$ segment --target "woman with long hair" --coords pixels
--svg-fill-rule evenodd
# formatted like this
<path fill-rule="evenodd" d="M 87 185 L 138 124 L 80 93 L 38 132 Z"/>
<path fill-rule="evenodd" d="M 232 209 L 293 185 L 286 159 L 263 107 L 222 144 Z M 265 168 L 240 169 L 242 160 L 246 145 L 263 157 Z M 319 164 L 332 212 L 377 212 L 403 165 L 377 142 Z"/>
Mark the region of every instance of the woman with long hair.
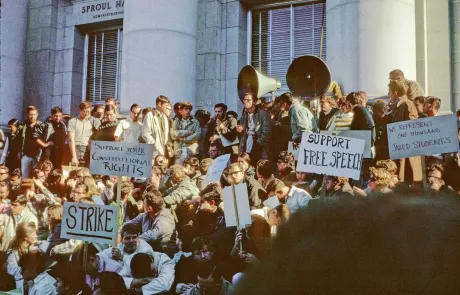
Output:
<path fill-rule="evenodd" d="M 237 160 L 243 167 L 244 172 L 246 176 L 253 178 L 255 178 L 256 172 L 254 168 L 251 163 L 250 155 L 248 153 L 244 152 L 242 152 L 239 156 Z"/>
<path fill-rule="evenodd" d="M 26 254 L 32 251 L 38 251 L 37 246 L 37 225 L 33 222 L 24 222 L 18 224 L 16 230 L 16 235 L 11 241 L 9 245 L 8 255 L 7 262 L 7 273 L 13 276 L 16 282 L 16 288 L 22 288 L 23 282 L 23 272 L 21 267 L 19 264 L 20 259 Z"/>
<path fill-rule="evenodd" d="M 49 228 L 49 235 L 46 242 L 50 242 L 45 254 L 49 255 L 51 249 L 55 246 L 63 243 L 67 241 L 67 240 L 60 237 L 61 233 L 61 226 L 63 211 L 63 207 L 59 204 L 54 205 L 50 206 L 46 209 L 47 220 Z"/>
<path fill-rule="evenodd" d="M 49 176 L 54 169 L 54 167 L 51 161 L 49 160 L 45 160 L 39 165 L 39 169 L 43 172 L 44 172 L 46 179 L 47 180 Z"/>

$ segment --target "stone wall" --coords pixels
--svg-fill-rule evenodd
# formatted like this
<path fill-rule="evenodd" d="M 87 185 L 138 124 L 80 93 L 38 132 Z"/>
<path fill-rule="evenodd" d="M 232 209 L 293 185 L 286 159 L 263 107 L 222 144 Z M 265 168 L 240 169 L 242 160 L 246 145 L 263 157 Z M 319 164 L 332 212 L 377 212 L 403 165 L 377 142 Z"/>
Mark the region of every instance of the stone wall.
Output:
<path fill-rule="evenodd" d="M 247 41 L 247 11 L 243 4 L 236 0 L 200 0 L 198 5 L 197 64 L 197 108 L 207 109 L 213 113 L 213 107 L 216 103 L 223 102 L 227 104 L 230 110 L 241 111 L 242 105 L 239 101 L 237 93 L 237 79 L 239 71 L 246 63 Z"/>

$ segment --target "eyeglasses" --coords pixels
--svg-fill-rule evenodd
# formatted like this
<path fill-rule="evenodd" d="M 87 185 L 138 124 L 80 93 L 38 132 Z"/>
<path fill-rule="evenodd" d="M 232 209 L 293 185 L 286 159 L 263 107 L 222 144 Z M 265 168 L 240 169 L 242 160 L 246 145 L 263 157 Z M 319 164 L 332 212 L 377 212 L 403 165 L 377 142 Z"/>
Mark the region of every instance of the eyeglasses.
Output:
<path fill-rule="evenodd" d="M 8 172 L 0 172 L 0 175 L 4 175 L 9 173 Z"/>
<path fill-rule="evenodd" d="M 442 182 L 442 178 L 437 177 L 433 176 L 431 176 L 427 178 L 428 182 L 431 183 L 438 182 Z"/>
<path fill-rule="evenodd" d="M 230 175 L 235 175 L 243 171 L 240 170 L 238 171 L 230 172 Z"/>

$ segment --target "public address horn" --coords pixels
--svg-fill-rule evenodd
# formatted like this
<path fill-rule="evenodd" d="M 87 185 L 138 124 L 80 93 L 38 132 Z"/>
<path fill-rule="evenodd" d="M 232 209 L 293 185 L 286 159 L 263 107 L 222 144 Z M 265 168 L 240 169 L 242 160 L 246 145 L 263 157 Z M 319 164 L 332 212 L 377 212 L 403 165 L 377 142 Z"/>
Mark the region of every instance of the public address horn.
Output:
<path fill-rule="evenodd" d="M 295 95 L 307 100 L 312 100 L 320 97 L 328 91 L 331 83 L 331 75 L 328 67 L 323 60 L 315 56 L 306 55 L 296 58 L 290 65 L 286 76 L 286 80 L 289 88 Z"/>
<path fill-rule="evenodd" d="M 268 77 L 258 72 L 254 67 L 250 65 L 245 65 L 241 70 L 238 76 L 238 80 L 237 84 L 238 94 L 241 101 L 243 101 L 245 93 L 250 92 L 254 92 L 258 98 L 268 93 L 273 92 L 281 87 L 281 82 L 274 78 Z"/>

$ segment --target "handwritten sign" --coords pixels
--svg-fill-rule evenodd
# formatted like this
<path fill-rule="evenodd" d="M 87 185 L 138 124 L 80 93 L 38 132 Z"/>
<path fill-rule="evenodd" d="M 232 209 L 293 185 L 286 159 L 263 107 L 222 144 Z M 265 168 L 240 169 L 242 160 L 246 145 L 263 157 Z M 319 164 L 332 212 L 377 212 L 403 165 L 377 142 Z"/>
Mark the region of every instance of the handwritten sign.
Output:
<path fill-rule="evenodd" d="M 297 171 L 347 177 L 359 180 L 362 163 L 365 143 L 365 140 L 344 137 L 312 133 L 303 133 L 302 138 L 297 166 Z"/>
<path fill-rule="evenodd" d="M 345 130 L 341 131 L 320 131 L 320 133 L 327 135 L 341 136 L 344 137 L 361 139 L 365 140 L 364 154 L 364 158 L 372 158 L 372 148 L 371 144 L 372 138 L 372 132 L 369 130 Z"/>
<path fill-rule="evenodd" d="M 122 176 L 141 177 L 146 178 L 151 176 L 153 149 L 154 151 L 153 145 L 147 144 L 100 141 L 91 141 L 90 164 L 90 172 L 93 174 L 97 174 L 115 176 Z"/>
<path fill-rule="evenodd" d="M 63 238 L 80 240 L 89 242 L 93 242 L 105 244 L 112 244 L 116 241 L 117 229 L 118 211 L 116 206 L 106 206 L 82 203 L 64 202 L 63 213 L 61 228 L 61 237 Z"/>
<path fill-rule="evenodd" d="M 239 225 L 241 228 L 252 223 L 249 201 L 247 186 L 244 182 L 234 186 L 235 190 L 236 206 L 233 197 L 232 186 L 225 187 L 223 190 L 224 208 L 225 222 L 227 227 L 237 226 L 239 220 Z M 238 222 L 236 216 L 236 212 L 238 212 Z"/>
<path fill-rule="evenodd" d="M 223 171 L 227 166 L 228 162 L 230 158 L 230 154 L 226 154 L 218 157 L 212 161 L 209 167 L 205 178 L 203 182 L 203 187 L 208 184 L 212 182 L 219 181 L 221 177 Z"/>
<path fill-rule="evenodd" d="M 429 155 L 453 152 L 458 152 L 459 148 L 457 120 L 456 115 L 447 115 L 393 123 L 387 125 L 389 150 L 391 159 L 398 159 L 424 155 Z"/>

